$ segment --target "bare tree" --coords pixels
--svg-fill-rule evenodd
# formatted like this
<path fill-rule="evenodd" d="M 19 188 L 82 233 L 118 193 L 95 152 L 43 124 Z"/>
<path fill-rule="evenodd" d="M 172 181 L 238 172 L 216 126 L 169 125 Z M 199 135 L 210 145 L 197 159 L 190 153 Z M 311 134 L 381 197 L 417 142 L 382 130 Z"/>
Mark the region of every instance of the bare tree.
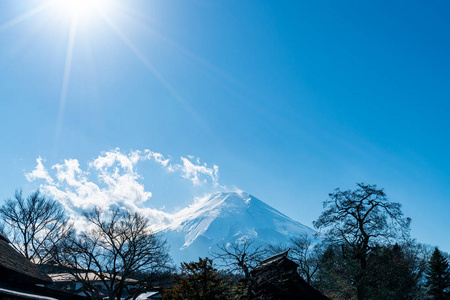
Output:
<path fill-rule="evenodd" d="M 366 185 L 362 183 L 357 183 L 358 188 L 354 190 L 341 191 L 340 189 L 336 189 L 334 193 L 329 194 L 330 199 L 324 202 L 324 206 L 325 210 L 313 224 L 317 229 L 326 229 L 325 236 L 329 242 L 346 245 L 351 252 L 349 255 L 358 261 L 360 270 L 356 280 L 357 293 L 358 299 L 365 299 L 365 280 L 367 264 L 367 256 L 372 246 L 378 243 L 382 243 L 399 237 L 406 236 L 409 232 L 409 228 L 410 218 L 404 218 L 399 203 L 390 202 L 382 189 L 378 189 L 375 185 Z"/>
<path fill-rule="evenodd" d="M 320 255 L 322 251 L 319 244 L 315 244 L 313 239 L 309 234 L 304 233 L 290 239 L 289 243 L 283 244 L 272 244 L 268 246 L 268 252 L 274 255 L 285 251 L 289 248 L 288 258 L 298 264 L 298 271 L 299 275 L 303 277 L 310 285 L 319 268 Z"/>
<path fill-rule="evenodd" d="M 314 244 L 314 240 L 310 236 L 305 233 L 291 239 L 289 256 L 292 260 L 298 264 L 298 271 L 301 276 L 306 280 L 309 285 L 312 281 L 319 268 L 320 254 L 319 245 Z"/>
<path fill-rule="evenodd" d="M 267 253 L 267 251 L 262 244 L 256 244 L 254 240 L 248 239 L 241 242 L 237 241 L 231 244 L 227 244 L 217 245 L 217 250 L 211 253 L 214 258 L 222 261 L 218 265 L 228 268 L 231 272 L 243 275 L 245 280 L 250 279 L 250 270 L 258 265 L 260 261 L 264 259 Z"/>
<path fill-rule="evenodd" d="M 0 209 L 0 215 L 2 219 L 2 230 L 10 239 L 14 247 L 26 257 L 35 259 L 37 263 L 42 263 L 49 259 L 50 255 L 48 250 L 62 238 L 71 228 L 68 218 L 62 205 L 56 201 L 45 197 L 37 190 L 24 199 L 22 190 L 16 190 L 13 200 L 8 198 Z"/>
<path fill-rule="evenodd" d="M 120 299 L 125 295 L 127 299 L 131 299 L 144 290 L 149 280 L 155 273 L 164 271 L 169 267 L 170 259 L 166 242 L 152 232 L 149 228 L 147 219 L 138 213 L 131 213 L 127 211 L 115 210 L 110 213 L 105 213 L 98 209 L 83 214 L 88 223 L 87 229 L 79 234 L 73 234 L 61 242 L 53 251 L 54 259 L 69 272 L 74 276 L 75 280 L 83 284 L 84 292 L 90 296 L 97 299 L 105 296 L 109 299 Z M 107 295 L 102 295 L 102 290 L 106 291 Z M 102 288 L 98 285 L 100 281 Z"/>

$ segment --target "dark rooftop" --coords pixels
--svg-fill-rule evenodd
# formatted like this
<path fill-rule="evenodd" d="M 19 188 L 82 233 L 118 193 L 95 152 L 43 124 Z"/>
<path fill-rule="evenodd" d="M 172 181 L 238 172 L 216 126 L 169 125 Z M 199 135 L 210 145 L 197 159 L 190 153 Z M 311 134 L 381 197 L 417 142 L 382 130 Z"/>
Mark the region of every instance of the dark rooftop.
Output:
<path fill-rule="evenodd" d="M 0 234 L 0 274 L 8 274 L 8 278 L 17 278 L 32 284 L 47 284 L 52 283 L 51 278 L 41 271 L 36 265 L 31 262 L 24 256 L 15 250 L 10 243 L 8 239 L 4 236 Z"/>

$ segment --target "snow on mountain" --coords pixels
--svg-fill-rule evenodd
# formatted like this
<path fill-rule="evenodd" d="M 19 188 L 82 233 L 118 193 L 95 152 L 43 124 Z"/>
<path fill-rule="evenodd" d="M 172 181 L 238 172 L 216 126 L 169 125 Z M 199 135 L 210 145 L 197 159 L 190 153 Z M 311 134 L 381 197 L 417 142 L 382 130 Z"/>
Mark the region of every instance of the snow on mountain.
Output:
<path fill-rule="evenodd" d="M 176 263 L 196 260 L 200 257 L 210 256 L 208 251 L 216 245 L 238 242 L 251 239 L 258 243 L 286 243 L 292 237 L 302 234 L 314 235 L 314 230 L 290 218 L 253 196 L 243 192 L 232 192 L 228 193 L 218 193 L 201 200 L 182 210 L 174 216 L 174 222 L 164 230 L 164 235 L 167 239 L 171 248 L 171 254 Z"/>

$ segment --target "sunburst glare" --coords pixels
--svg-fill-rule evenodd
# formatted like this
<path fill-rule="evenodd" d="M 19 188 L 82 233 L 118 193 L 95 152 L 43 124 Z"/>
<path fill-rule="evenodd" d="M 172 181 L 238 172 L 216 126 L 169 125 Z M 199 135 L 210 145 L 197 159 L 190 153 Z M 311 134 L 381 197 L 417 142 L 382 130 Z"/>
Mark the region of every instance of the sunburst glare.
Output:
<path fill-rule="evenodd" d="M 48 7 L 48 3 L 45 3 L 31 9 L 7 22 L 0 25 L 0 31 L 3 31 L 20 23 L 41 12 Z"/>
<path fill-rule="evenodd" d="M 54 36 L 62 37 L 67 34 L 67 43 L 65 49 L 64 73 L 62 75 L 62 84 L 60 92 L 58 112 L 54 143 L 56 153 L 64 123 L 66 105 L 70 98 L 71 74 L 74 60 L 78 56 L 84 54 L 76 51 L 76 45 L 84 46 L 90 42 L 96 43 L 101 40 L 103 45 L 109 42 L 103 37 L 99 39 L 99 33 L 105 33 L 103 26 L 113 31 L 118 37 L 171 95 L 175 99 L 207 130 L 207 127 L 200 118 L 170 82 L 154 64 L 151 57 L 147 56 L 145 51 L 139 47 L 127 33 L 126 27 L 132 22 L 123 25 L 123 21 L 133 20 L 132 15 L 140 14 L 138 20 L 143 17 L 139 12 L 133 9 L 128 3 L 117 0 L 44 0 L 37 6 L 0 25 L 0 31 L 6 30 L 23 22 L 34 16 L 39 15 L 51 24 L 51 31 L 55 31 Z M 143 28 L 148 27 L 148 25 L 137 22 Z"/>
<path fill-rule="evenodd" d="M 55 0 L 54 3 L 61 11 L 69 14 L 73 16 L 80 17 L 80 16 L 85 17 L 92 14 L 101 9 L 107 8 L 108 4 L 106 0 Z"/>

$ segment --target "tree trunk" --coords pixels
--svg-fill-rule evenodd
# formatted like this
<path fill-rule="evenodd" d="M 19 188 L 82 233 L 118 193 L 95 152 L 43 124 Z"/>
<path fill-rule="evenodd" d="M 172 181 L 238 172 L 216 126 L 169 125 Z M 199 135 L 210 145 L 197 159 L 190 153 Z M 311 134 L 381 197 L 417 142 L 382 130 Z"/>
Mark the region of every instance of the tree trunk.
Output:
<path fill-rule="evenodd" d="M 357 299 L 360 300 L 364 300 L 366 295 L 366 290 L 365 292 L 366 284 L 366 272 L 367 264 L 365 255 L 360 256 L 360 268 L 358 276 L 357 285 Z"/>

